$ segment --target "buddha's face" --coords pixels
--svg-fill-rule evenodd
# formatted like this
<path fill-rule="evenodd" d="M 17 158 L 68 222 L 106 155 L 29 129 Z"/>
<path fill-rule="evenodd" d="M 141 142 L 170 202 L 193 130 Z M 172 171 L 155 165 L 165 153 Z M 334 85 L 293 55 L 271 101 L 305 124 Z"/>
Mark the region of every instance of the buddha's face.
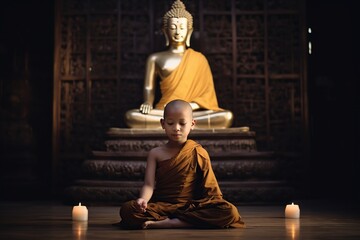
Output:
<path fill-rule="evenodd" d="M 169 39 L 170 42 L 178 43 L 182 43 L 186 41 L 186 39 L 188 32 L 187 23 L 187 19 L 185 18 L 169 18 L 168 23 L 168 27 L 167 32 Z"/>

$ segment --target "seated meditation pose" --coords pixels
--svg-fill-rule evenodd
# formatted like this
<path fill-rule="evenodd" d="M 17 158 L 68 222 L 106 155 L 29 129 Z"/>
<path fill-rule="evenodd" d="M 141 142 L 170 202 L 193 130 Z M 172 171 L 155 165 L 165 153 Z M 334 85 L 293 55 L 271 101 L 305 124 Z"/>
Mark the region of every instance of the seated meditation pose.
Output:
<path fill-rule="evenodd" d="M 163 16 L 163 25 L 162 29 L 166 39 L 166 45 L 170 47 L 165 51 L 154 53 L 149 56 L 146 63 L 146 68 L 144 84 L 144 101 L 140 108 L 127 111 L 125 115 L 125 121 L 128 127 L 133 128 L 161 128 L 159 122 L 163 115 L 163 110 L 165 105 L 172 100 L 177 99 L 182 99 L 190 103 L 194 111 L 194 118 L 197 123 L 197 128 L 227 128 L 231 126 L 233 119 L 233 115 L 231 111 L 223 109 L 219 107 L 215 91 L 211 70 L 207 60 L 203 54 L 190 48 L 190 39 L 193 29 L 193 20 L 191 14 L 185 9 L 185 5 L 179 0 L 176 0 L 169 11 Z M 154 108 L 156 79 L 160 79 L 161 98 Z"/>
<path fill-rule="evenodd" d="M 137 200 L 131 200 L 123 203 L 120 209 L 120 215 L 121 219 L 120 226 L 129 229 L 172 228 L 239 228 L 246 227 L 236 206 L 224 199 L 211 165 L 210 158 L 207 151 L 198 143 L 188 138 L 189 133 L 195 126 L 191 104 L 182 100 L 173 100 L 165 106 L 163 118 L 159 121 L 169 140 L 164 144 L 154 148 L 148 154 L 144 183 Z"/>

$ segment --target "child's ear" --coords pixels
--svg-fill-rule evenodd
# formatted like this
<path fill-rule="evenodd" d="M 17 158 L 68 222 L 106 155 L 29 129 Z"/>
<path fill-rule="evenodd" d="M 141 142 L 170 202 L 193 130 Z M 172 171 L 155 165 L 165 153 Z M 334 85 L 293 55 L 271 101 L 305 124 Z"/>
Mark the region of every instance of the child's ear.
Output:
<path fill-rule="evenodd" d="M 196 122 L 193 118 L 191 125 L 191 130 L 193 130 L 195 126 Z"/>

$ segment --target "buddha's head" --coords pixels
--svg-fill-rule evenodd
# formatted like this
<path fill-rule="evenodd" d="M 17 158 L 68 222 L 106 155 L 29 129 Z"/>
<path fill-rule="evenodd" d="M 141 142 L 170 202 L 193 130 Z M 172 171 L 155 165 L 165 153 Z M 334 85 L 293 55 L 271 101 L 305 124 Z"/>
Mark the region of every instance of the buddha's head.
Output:
<path fill-rule="evenodd" d="M 171 8 L 168 12 L 167 11 L 163 17 L 163 25 L 162 29 L 164 33 L 166 40 L 166 44 L 168 47 L 169 43 L 169 35 L 173 24 L 175 25 L 182 26 L 183 30 L 182 31 L 187 35 L 183 37 L 186 42 L 186 46 L 190 47 L 190 39 L 193 29 L 193 20 L 192 16 L 186 9 L 184 3 L 179 0 L 175 0 L 171 7 Z"/>

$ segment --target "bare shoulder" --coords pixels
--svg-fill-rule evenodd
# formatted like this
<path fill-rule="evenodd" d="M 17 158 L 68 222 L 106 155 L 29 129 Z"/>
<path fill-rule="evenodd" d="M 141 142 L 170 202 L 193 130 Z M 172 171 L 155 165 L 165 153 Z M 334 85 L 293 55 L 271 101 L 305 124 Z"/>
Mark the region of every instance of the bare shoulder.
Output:
<path fill-rule="evenodd" d="M 162 59 L 164 55 L 165 56 L 169 53 L 166 51 L 160 51 L 162 52 L 157 52 L 153 53 L 148 56 L 148 61 L 152 62 L 156 62 L 158 59 Z"/>
<path fill-rule="evenodd" d="M 164 145 L 153 148 L 153 149 L 150 150 L 149 155 L 149 159 L 153 159 L 157 161 L 157 162 L 160 161 L 167 160 L 171 158 L 175 155 L 173 151 L 172 151 Z"/>
<path fill-rule="evenodd" d="M 148 154 L 149 158 L 155 159 L 156 161 L 163 155 L 164 151 L 164 146 L 160 146 L 156 147 L 150 150 Z"/>
<path fill-rule="evenodd" d="M 149 152 L 149 156 L 153 156 L 154 157 L 158 156 L 161 152 L 163 147 L 161 146 L 157 146 L 159 147 L 152 148 Z"/>

